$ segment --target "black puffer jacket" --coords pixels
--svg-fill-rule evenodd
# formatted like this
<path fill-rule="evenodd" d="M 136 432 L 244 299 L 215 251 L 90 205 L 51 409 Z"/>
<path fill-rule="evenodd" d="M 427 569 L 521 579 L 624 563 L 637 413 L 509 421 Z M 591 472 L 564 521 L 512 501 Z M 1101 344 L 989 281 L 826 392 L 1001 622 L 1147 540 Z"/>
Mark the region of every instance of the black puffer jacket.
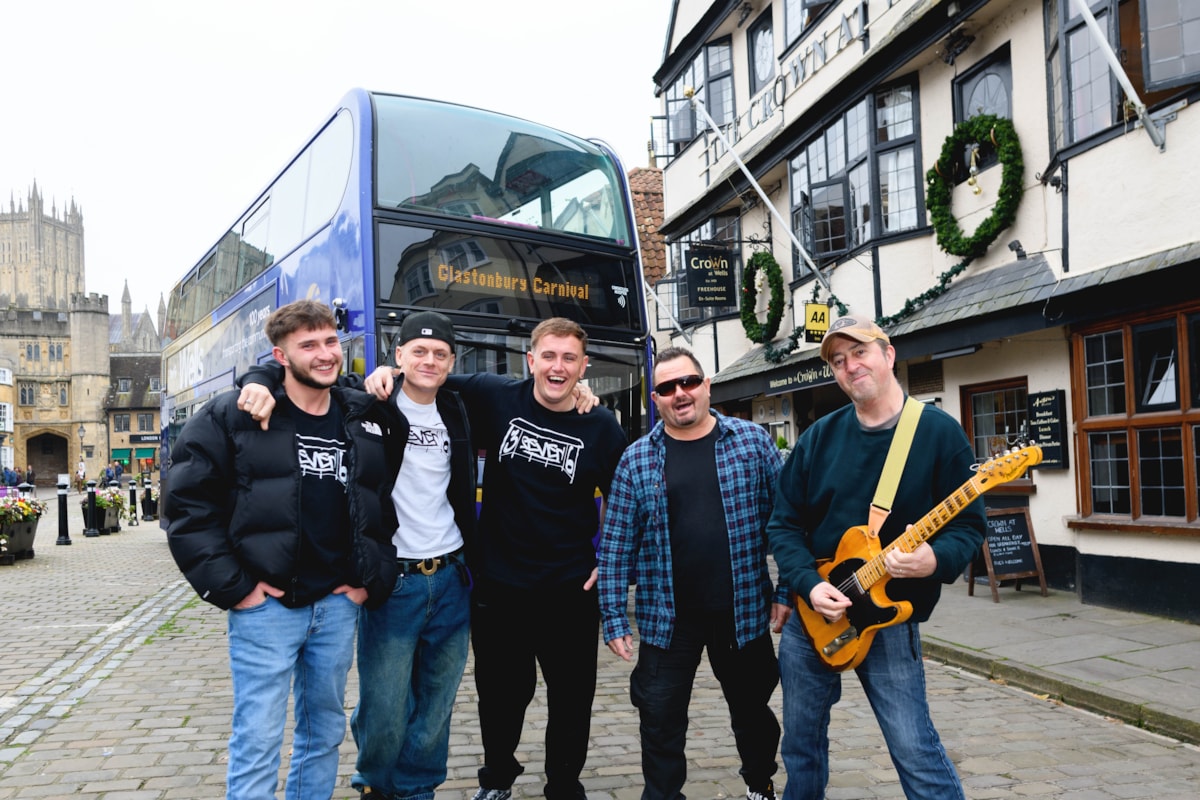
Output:
<path fill-rule="evenodd" d="M 300 470 L 295 443 L 295 429 L 284 402 L 277 405 L 267 432 L 236 406 L 237 391 L 229 391 L 213 399 L 188 421 L 172 451 L 167 493 L 164 498 L 168 543 L 177 564 L 201 598 L 227 610 L 245 598 L 260 580 L 289 592 L 281 601 L 295 608 L 321 598 L 296 596 L 294 581 L 300 549 Z M 392 592 L 396 576 L 395 554 L 390 540 L 397 523 L 390 496 L 400 459 L 390 457 L 384 444 L 389 435 L 407 439 L 406 422 L 363 393 L 334 388 L 331 396 L 343 411 L 347 441 L 347 502 L 352 528 L 351 568 L 354 574 L 352 583 L 368 589 L 367 607 L 379 607 Z"/>

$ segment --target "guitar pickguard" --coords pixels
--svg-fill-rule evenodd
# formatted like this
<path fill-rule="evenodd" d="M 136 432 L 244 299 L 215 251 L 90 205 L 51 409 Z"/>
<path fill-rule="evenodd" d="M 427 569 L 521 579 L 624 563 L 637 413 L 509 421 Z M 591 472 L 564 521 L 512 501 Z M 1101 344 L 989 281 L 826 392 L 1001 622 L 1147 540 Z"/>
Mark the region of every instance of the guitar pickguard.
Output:
<path fill-rule="evenodd" d="M 866 562 L 862 559 L 848 559 L 833 566 L 826 578 L 832 585 L 840 589 L 852 603 L 846 614 L 850 624 L 860 634 L 868 629 L 892 624 L 900 610 L 895 606 L 879 606 L 869 592 L 863 592 L 854 579 L 854 572 Z"/>

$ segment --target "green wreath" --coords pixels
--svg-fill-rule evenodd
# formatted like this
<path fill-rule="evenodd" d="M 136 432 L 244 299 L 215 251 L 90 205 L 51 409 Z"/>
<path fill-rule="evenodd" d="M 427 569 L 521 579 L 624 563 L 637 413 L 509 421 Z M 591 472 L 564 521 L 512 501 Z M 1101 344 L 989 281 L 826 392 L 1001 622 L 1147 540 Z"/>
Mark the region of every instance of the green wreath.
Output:
<path fill-rule="evenodd" d="M 927 173 L 927 207 L 939 247 L 947 253 L 967 258 L 974 258 L 982 255 L 1002 231 L 1013 223 L 1023 191 L 1023 155 L 1015 128 L 1010 120 L 992 115 L 980 115 L 964 121 L 945 140 L 939 159 Z M 991 141 L 1003 167 L 998 197 L 990 216 L 982 222 L 970 237 L 964 234 L 950 208 L 953 185 L 950 179 L 950 167 L 969 143 Z"/>
<path fill-rule="evenodd" d="M 742 325 L 748 339 L 754 343 L 766 343 L 771 341 L 778 332 L 785 303 L 783 278 L 779 264 L 768 251 L 760 250 L 751 257 L 743 272 L 741 291 L 742 297 L 740 313 Z M 757 319 L 756 308 L 758 292 L 755 287 L 755 277 L 760 268 L 764 271 L 770 290 L 770 298 L 767 308 L 767 318 L 765 324 L 760 324 Z"/>

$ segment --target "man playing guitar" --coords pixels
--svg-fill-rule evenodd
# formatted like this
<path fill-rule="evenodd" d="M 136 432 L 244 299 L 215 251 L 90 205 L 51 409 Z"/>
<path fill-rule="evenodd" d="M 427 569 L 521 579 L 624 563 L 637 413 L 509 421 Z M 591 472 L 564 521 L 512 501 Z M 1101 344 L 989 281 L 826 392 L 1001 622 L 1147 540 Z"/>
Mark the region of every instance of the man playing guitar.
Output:
<path fill-rule="evenodd" d="M 803 433 L 780 476 L 778 494 L 767 532 L 781 578 L 797 592 L 798 602 L 832 623 L 843 618 L 852 602 L 847 592 L 828 582 L 818 570 L 819 563 L 834 557 L 845 532 L 866 522 L 906 398 L 894 372 L 895 352 L 887 335 L 872 320 L 847 315 L 835 321 L 822 341 L 821 354 L 852 403 L 823 417 Z M 875 631 L 872 644 L 855 669 L 872 706 L 908 799 L 937 800 L 964 797 L 962 786 L 931 721 L 926 696 L 918 623 L 927 620 L 940 596 L 941 584 L 955 581 L 982 545 L 986 520 L 982 499 L 976 496 L 935 537 L 911 549 L 893 548 L 882 561 L 888 577 L 885 599 L 911 603 L 911 616 Z M 788 776 L 783 800 L 821 800 L 828 780 L 828 727 L 831 707 L 840 697 L 841 676 L 814 647 L 798 615 L 793 615 L 783 632 L 779 647 L 784 716 L 782 757 Z M 959 423 L 938 408 L 922 408 L 886 521 L 878 525 L 873 548 L 885 547 L 973 475 L 974 453 Z"/>

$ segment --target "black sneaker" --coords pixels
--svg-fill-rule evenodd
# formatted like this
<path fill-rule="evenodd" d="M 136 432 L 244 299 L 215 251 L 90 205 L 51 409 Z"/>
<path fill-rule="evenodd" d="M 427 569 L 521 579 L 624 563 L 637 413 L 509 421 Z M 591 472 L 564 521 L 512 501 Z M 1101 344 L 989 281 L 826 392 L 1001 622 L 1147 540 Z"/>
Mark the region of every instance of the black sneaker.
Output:
<path fill-rule="evenodd" d="M 474 795 L 472 800 L 511 800 L 512 793 L 510 789 L 487 789 L 480 787 Z"/>
<path fill-rule="evenodd" d="M 758 789 L 748 787 L 746 794 L 747 800 L 776 800 L 776 796 L 773 787 L 773 783 L 769 781 L 765 786 Z"/>
<path fill-rule="evenodd" d="M 360 788 L 360 800 L 392 800 L 392 796 L 382 792 L 374 790 L 370 786 Z"/>

